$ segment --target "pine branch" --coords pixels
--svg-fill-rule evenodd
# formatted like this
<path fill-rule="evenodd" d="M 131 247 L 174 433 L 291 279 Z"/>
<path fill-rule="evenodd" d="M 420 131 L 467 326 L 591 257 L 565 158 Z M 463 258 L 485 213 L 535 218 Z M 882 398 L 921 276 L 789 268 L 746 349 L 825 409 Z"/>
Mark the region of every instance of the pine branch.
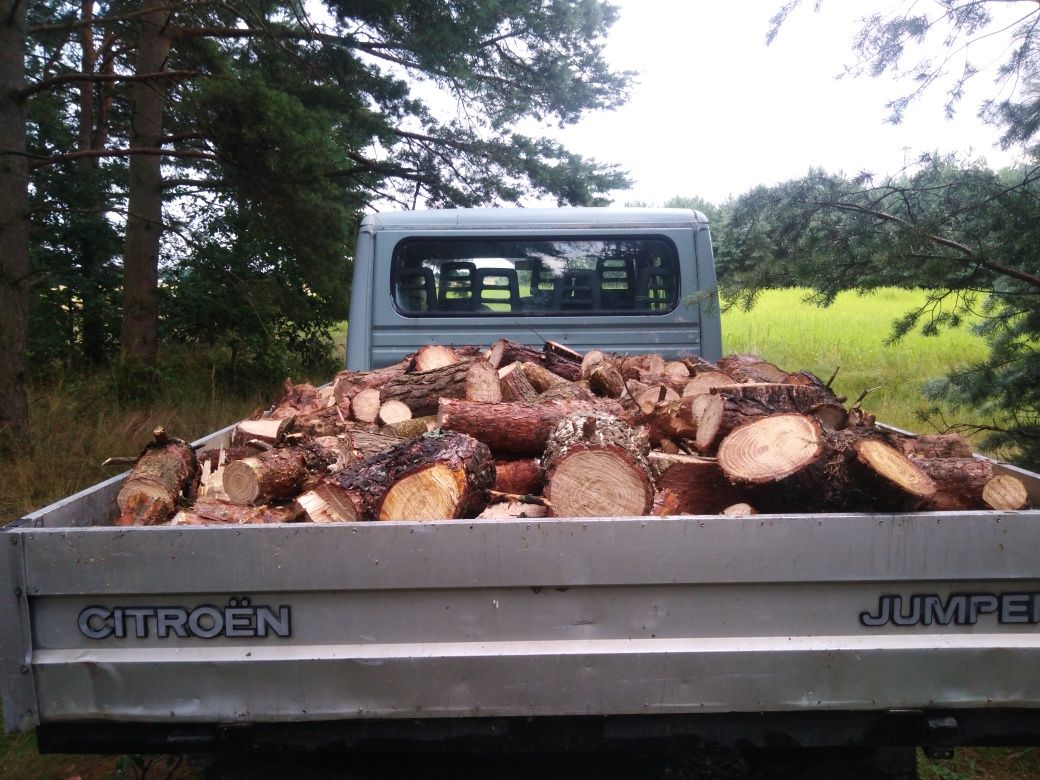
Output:
<path fill-rule="evenodd" d="M 159 148 L 141 148 L 135 148 L 84 150 L 46 157 L 42 157 L 38 155 L 24 155 L 37 159 L 29 166 L 34 169 L 44 167 L 71 160 L 86 158 L 119 157 L 139 155 L 213 160 L 214 161 L 219 159 L 216 155 L 206 152 L 191 150 L 170 150 Z"/>
<path fill-rule="evenodd" d="M 84 27 L 116 24 L 137 19 L 161 10 L 177 11 L 182 9 L 211 6 L 222 6 L 226 4 L 220 0 L 198 0 L 191 2 L 185 2 L 172 5 L 168 3 L 163 3 L 116 16 L 108 17 L 103 16 L 84 20 L 68 21 L 70 22 L 35 26 L 27 29 L 27 34 L 31 36 L 49 32 L 64 31 L 72 31 Z"/>
<path fill-rule="evenodd" d="M 91 82 L 97 83 L 112 82 L 131 82 L 186 78 L 207 75 L 200 71 L 178 71 L 172 70 L 153 73 L 128 75 L 101 73 L 90 74 L 82 73 L 70 73 L 45 79 L 30 85 L 18 93 L 19 98 L 23 99 L 56 86 L 68 83 Z"/>
<path fill-rule="evenodd" d="M 988 259 L 977 256 L 971 248 L 956 241 L 938 235 L 925 233 L 924 237 L 933 243 L 953 249 L 965 256 L 963 260 L 975 263 L 997 273 L 1040 288 L 1040 277 Z M 851 211 L 876 217 L 881 220 L 895 223 L 910 228 L 914 227 L 911 223 L 901 218 L 886 212 L 852 203 L 842 202 L 822 202 L 821 206 L 833 208 L 844 211 Z"/>

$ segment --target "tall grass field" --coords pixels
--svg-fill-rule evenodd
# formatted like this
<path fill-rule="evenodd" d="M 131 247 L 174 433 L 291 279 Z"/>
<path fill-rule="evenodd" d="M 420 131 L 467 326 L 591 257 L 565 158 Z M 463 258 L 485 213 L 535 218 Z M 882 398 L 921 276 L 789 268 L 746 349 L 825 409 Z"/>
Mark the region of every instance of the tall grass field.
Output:
<path fill-rule="evenodd" d="M 807 369 L 826 379 L 837 369 L 834 389 L 852 399 L 874 387 L 862 405 L 884 422 L 910 429 L 923 429 L 914 412 L 928 405 L 920 396 L 923 382 L 985 356 L 985 344 L 964 328 L 931 339 L 914 334 L 891 346 L 884 345 L 893 320 L 923 299 L 921 291 L 887 289 L 867 296 L 841 295 L 833 306 L 823 309 L 801 303 L 806 291 L 784 290 L 766 293 L 751 312 L 728 311 L 722 316 L 724 352 L 753 352 L 790 371 Z M 4 479 L 0 480 L 0 522 L 5 522 L 115 474 L 100 465 L 106 457 L 137 454 L 159 424 L 180 438 L 194 439 L 240 419 L 274 401 L 275 384 L 249 393 L 228 393 L 203 365 L 184 364 L 166 373 L 167 378 L 149 404 L 119 402 L 104 375 L 56 380 L 31 387 L 34 449 L 3 464 Z M 37 755 L 32 735 L 0 736 L 0 777 L 46 780 L 78 777 L 87 780 L 121 777 L 187 777 L 195 774 L 175 760 L 151 766 L 143 759 Z M 1040 756 L 1031 749 L 1005 750 L 961 750 L 954 762 L 922 762 L 922 778 L 949 780 L 976 778 L 1002 779 L 1040 777 Z M 984 422 L 968 415 L 948 413 L 949 422 Z M 334 335 L 341 347 L 345 330 Z"/>

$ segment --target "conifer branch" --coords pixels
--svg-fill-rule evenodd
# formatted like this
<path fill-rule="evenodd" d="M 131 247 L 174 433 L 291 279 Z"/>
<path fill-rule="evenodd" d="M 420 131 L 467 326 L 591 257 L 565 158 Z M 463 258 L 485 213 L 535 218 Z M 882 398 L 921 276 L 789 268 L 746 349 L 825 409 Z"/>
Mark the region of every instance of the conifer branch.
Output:
<path fill-rule="evenodd" d="M 96 73 L 92 74 L 82 73 L 70 73 L 44 79 L 29 86 L 19 92 L 19 97 L 23 99 L 56 86 L 69 83 L 92 82 L 96 83 L 115 82 L 131 82 L 187 78 L 205 75 L 203 72 L 195 70 L 176 71 L 172 70 L 152 73 L 123 75 L 124 74 Z"/>
<path fill-rule="evenodd" d="M 71 160 L 86 158 L 121 157 L 139 155 L 199 159 L 215 161 L 219 159 L 215 154 L 194 150 L 171 150 L 159 148 L 152 148 L 140 147 L 134 148 L 83 150 L 46 157 L 35 155 L 25 155 L 36 159 L 36 161 L 30 164 L 30 168 L 39 168 Z"/>

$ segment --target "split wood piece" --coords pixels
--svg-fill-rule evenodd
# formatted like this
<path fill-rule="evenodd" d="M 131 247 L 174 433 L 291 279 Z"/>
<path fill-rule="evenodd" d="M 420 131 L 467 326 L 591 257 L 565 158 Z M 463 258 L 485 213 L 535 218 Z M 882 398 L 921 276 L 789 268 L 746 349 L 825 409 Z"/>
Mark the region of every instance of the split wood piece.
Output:
<path fill-rule="evenodd" d="M 545 518 L 549 513 L 548 507 L 534 504 L 515 501 L 510 501 L 491 504 L 484 509 L 475 519 L 497 519 L 506 520 L 510 519 Z"/>
<path fill-rule="evenodd" d="M 677 497 L 677 513 L 695 515 L 718 514 L 727 506 L 743 501 L 745 496 L 728 481 L 715 459 L 689 455 L 651 452 L 648 458 L 652 470 L 656 475 L 657 489 L 670 491 Z"/>
<path fill-rule="evenodd" d="M 636 379 L 648 385 L 662 385 L 667 387 L 676 393 L 681 395 L 687 384 L 691 381 L 689 376 L 683 377 L 672 376 L 661 372 L 639 371 Z"/>
<path fill-rule="evenodd" d="M 985 487 L 982 495 L 984 504 L 991 509 L 1002 510 L 1020 510 L 1028 508 L 1029 502 L 1028 493 L 1023 483 L 1018 478 L 1005 474 L 1001 474 L 992 478 Z"/>
<path fill-rule="evenodd" d="M 685 397 L 702 394 L 709 393 L 712 388 L 731 385 L 735 382 L 729 375 L 719 371 L 704 371 L 688 381 L 684 386 L 681 394 Z"/>
<path fill-rule="evenodd" d="M 829 400 L 829 393 L 810 386 L 757 383 L 746 383 L 711 388 L 708 402 L 698 418 L 695 445 L 700 453 L 712 453 L 719 441 L 738 426 L 757 418 L 772 414 L 790 412 L 809 413 L 816 405 Z"/>
<path fill-rule="evenodd" d="M 431 344 L 419 348 L 411 358 L 406 369 L 407 373 L 425 372 L 451 365 L 460 361 L 460 357 L 454 348 L 450 346 Z"/>
<path fill-rule="evenodd" d="M 558 423 L 548 440 L 542 462 L 546 472 L 544 495 L 551 502 L 553 515 L 564 517 L 620 517 L 647 515 L 651 509 L 655 492 L 647 458 L 649 444 L 645 430 L 628 425 L 614 416 L 600 412 L 585 412 L 568 415 Z"/>
<path fill-rule="evenodd" d="M 834 448 L 830 445 L 819 423 L 813 418 L 801 414 L 789 413 L 759 418 L 738 428 L 723 439 L 718 449 L 717 462 L 724 476 L 736 487 L 755 497 L 754 504 L 765 511 L 782 511 L 797 512 L 816 511 L 831 504 L 831 493 L 846 486 L 832 487 L 829 469 Z"/>
<path fill-rule="evenodd" d="M 407 419 L 402 421 L 389 424 L 380 429 L 380 432 L 390 436 L 394 436 L 401 439 L 407 439 L 427 433 L 437 428 L 436 417 L 432 415 L 425 416 Z"/>
<path fill-rule="evenodd" d="M 681 359 L 688 369 L 691 376 L 695 377 L 703 373 L 719 371 L 717 365 L 699 356 L 684 356 Z"/>
<path fill-rule="evenodd" d="M 756 355 L 748 354 L 736 354 L 723 357 L 718 362 L 718 369 L 741 382 L 783 383 L 789 373 Z"/>
<path fill-rule="evenodd" d="M 232 435 L 231 445 L 235 447 L 244 445 L 250 441 L 261 441 L 273 445 L 278 444 L 293 424 L 293 418 L 262 418 L 254 420 L 242 420 L 236 427 Z"/>
<path fill-rule="evenodd" d="M 564 382 L 553 386 L 538 395 L 538 400 L 582 400 L 591 401 L 595 400 L 599 397 L 592 391 L 587 383 L 583 381 L 578 381 L 574 382 Z"/>
<path fill-rule="evenodd" d="M 401 442 L 401 437 L 371 430 L 357 429 L 350 432 L 351 446 L 355 460 L 364 460 L 383 453 L 387 451 Z"/>
<path fill-rule="evenodd" d="M 668 361 L 665 364 L 663 373 L 667 376 L 673 377 L 685 380 L 689 379 L 691 375 L 687 366 L 681 361 Z"/>
<path fill-rule="evenodd" d="M 319 436 L 338 435 L 349 429 L 353 425 L 345 411 L 343 405 L 339 405 L 326 408 L 311 414 L 294 418 L 289 433 L 298 433 L 311 437 Z M 349 401 L 347 408 L 349 413 Z"/>
<path fill-rule="evenodd" d="M 618 367 L 625 379 L 638 379 L 641 372 L 657 375 L 664 374 L 665 360 L 659 355 L 652 354 L 626 356 L 621 358 Z"/>
<path fill-rule="evenodd" d="M 408 374 L 389 381 L 381 388 L 380 397 L 383 403 L 392 400 L 400 401 L 408 406 L 414 416 L 421 416 L 436 413 L 439 398 L 455 398 L 475 401 L 496 402 L 501 399 L 501 391 L 497 372 L 486 359 L 477 358 L 422 373 Z"/>
<path fill-rule="evenodd" d="M 742 502 L 728 506 L 719 513 L 724 516 L 741 517 L 751 516 L 759 513 L 752 505 Z"/>
<path fill-rule="evenodd" d="M 367 423 L 373 423 L 377 420 L 381 406 L 381 390 L 376 388 L 366 388 L 355 394 L 351 400 L 351 411 L 354 418 L 359 421 Z"/>
<path fill-rule="evenodd" d="M 528 381 L 535 390 L 540 393 L 544 392 L 555 385 L 567 383 L 569 380 L 560 375 L 556 374 L 537 363 L 524 361 L 519 364 L 519 370 L 521 370 Z"/>
<path fill-rule="evenodd" d="M 114 525 L 152 525 L 164 522 L 174 515 L 178 498 L 195 499 L 200 471 L 196 455 L 190 444 L 170 436 L 160 427 L 153 432 L 153 441 L 147 445 L 139 456 L 119 491 L 116 500 L 120 514 Z"/>
<path fill-rule="evenodd" d="M 507 402 L 518 401 L 524 402 L 536 400 L 538 392 L 532 385 L 518 363 L 512 363 L 498 370 L 502 399 Z"/>
<path fill-rule="evenodd" d="M 983 492 L 987 483 L 994 477 L 991 461 L 973 458 L 913 458 L 913 462 L 934 480 L 937 486 L 937 491 L 931 503 L 930 509 L 946 511 L 978 509 L 984 509 Z"/>
<path fill-rule="evenodd" d="M 680 400 L 680 396 L 677 392 L 663 385 L 653 385 L 637 391 L 633 397 L 634 402 L 641 412 L 646 415 L 651 415 L 659 404 Z"/>
<path fill-rule="evenodd" d="M 379 422 L 384 425 L 390 425 L 396 423 L 400 423 L 411 419 L 413 415 L 411 409 L 402 402 L 394 400 L 389 400 L 381 404 L 379 408 L 377 417 Z"/>
<path fill-rule="evenodd" d="M 624 377 L 612 363 L 605 360 L 592 369 L 588 376 L 589 388 L 598 395 L 614 398 L 619 398 L 624 394 L 626 389 Z"/>
<path fill-rule="evenodd" d="M 937 486 L 934 480 L 909 458 L 879 438 L 867 438 L 856 441 L 853 445 L 855 456 L 851 463 L 850 476 L 847 487 L 854 488 L 866 498 L 865 508 L 873 510 L 910 511 L 921 509 L 933 500 L 937 492 Z"/>
<path fill-rule="evenodd" d="M 580 367 L 584 356 L 575 350 L 559 342 L 551 340 L 545 340 L 543 348 L 544 353 L 558 356 L 572 363 L 576 363 Z"/>
<path fill-rule="evenodd" d="M 224 467 L 223 488 L 230 502 L 241 505 L 251 505 L 264 504 L 275 500 L 291 498 L 300 492 L 307 471 L 303 455 L 297 448 L 284 448 L 267 451 L 256 456 L 231 462 Z"/>
<path fill-rule="evenodd" d="M 261 506 L 244 506 L 209 497 L 199 497 L 190 508 L 179 511 L 170 522 L 170 525 L 193 525 L 197 526 L 287 523 L 301 520 L 301 514 L 298 508 L 291 505 Z"/>
<path fill-rule="evenodd" d="M 484 354 L 483 356 L 496 370 L 505 366 L 506 362 L 507 351 L 510 343 L 508 339 L 497 339 Z"/>
<path fill-rule="evenodd" d="M 504 493 L 520 495 L 536 495 L 541 493 L 545 479 L 545 473 L 541 466 L 540 461 L 536 458 L 527 458 L 523 459 L 499 459 L 495 461 L 496 476 L 494 490 Z"/>
<path fill-rule="evenodd" d="M 495 453 L 521 455 L 542 455 L 551 432 L 562 419 L 571 413 L 599 411 L 619 416 L 624 416 L 624 408 L 614 399 L 597 399 L 593 401 L 551 401 L 532 403 L 482 403 L 445 398 L 440 401 L 437 418 L 439 428 L 465 433 L 486 443 Z"/>
<path fill-rule="evenodd" d="M 613 365 L 613 360 L 604 352 L 597 350 L 593 350 L 586 353 L 582 359 L 581 366 L 581 378 L 588 380 L 595 369 L 604 364 L 608 364 Z"/>
<path fill-rule="evenodd" d="M 679 507 L 679 497 L 671 491 L 666 489 L 660 489 L 655 493 L 653 503 L 650 514 L 654 516 L 663 517 L 681 514 Z"/>
<path fill-rule="evenodd" d="M 306 415 L 318 411 L 326 406 L 325 400 L 321 398 L 317 389 L 312 385 L 306 383 L 294 385 L 289 378 L 284 381 L 285 395 L 274 407 L 268 416 L 273 419 L 285 419 L 294 417 L 298 415 Z"/>
<path fill-rule="evenodd" d="M 486 506 L 485 491 L 491 487 L 495 478 L 493 458 L 487 446 L 464 434 L 446 433 L 441 435 L 423 436 L 401 442 L 386 452 L 354 465 L 325 480 L 313 490 L 303 494 L 296 501 L 313 522 L 367 520 L 424 520 L 474 517 Z"/>
<path fill-rule="evenodd" d="M 838 431 L 843 430 L 849 427 L 849 413 L 841 403 L 835 402 L 825 402 L 813 406 L 807 411 L 811 414 L 821 423 L 825 430 L 832 431 Z"/>
<path fill-rule="evenodd" d="M 971 444 L 961 435 L 956 433 L 910 436 L 902 434 L 891 433 L 886 436 L 886 440 L 906 455 L 915 458 L 972 458 Z"/>

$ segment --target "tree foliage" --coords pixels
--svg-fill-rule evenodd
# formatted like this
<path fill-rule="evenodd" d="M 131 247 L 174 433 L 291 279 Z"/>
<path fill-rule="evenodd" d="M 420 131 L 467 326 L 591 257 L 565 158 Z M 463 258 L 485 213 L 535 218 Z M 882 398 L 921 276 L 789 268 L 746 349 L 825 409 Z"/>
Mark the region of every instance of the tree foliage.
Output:
<path fill-rule="evenodd" d="M 800 179 L 752 190 L 734 201 L 719 247 L 720 276 L 730 303 L 749 307 L 763 288 L 786 285 L 810 286 L 813 301 L 826 306 L 843 290 L 866 292 L 885 285 L 927 288 L 926 302 L 893 323 L 893 340 L 915 328 L 932 335 L 948 327 L 971 326 L 989 342 L 989 356 L 982 364 L 956 368 L 927 387 L 930 398 L 983 411 L 992 419 L 985 445 L 1012 445 L 1024 463 L 1040 465 L 1040 157 L 1037 146 L 1040 62 L 1036 36 L 1040 10 L 1036 3 L 938 2 L 926 5 L 907 3 L 888 13 L 868 15 L 854 44 L 853 73 L 877 75 L 895 69 L 909 78 L 914 88 L 889 104 L 897 122 L 915 97 L 944 79 L 950 114 L 962 96 L 964 82 L 979 72 L 968 54 L 989 36 L 1008 36 L 1007 56 L 994 74 L 994 94 L 1011 78 L 1029 87 L 1004 98 L 987 100 L 979 110 L 1002 128 L 1004 141 L 1021 149 L 1025 162 L 1013 170 L 993 173 L 985 165 L 958 160 L 955 156 L 927 155 L 895 177 L 881 178 L 865 173 L 851 177 L 814 170 Z M 993 6 L 1022 6 L 1024 14 L 1009 26 L 991 15 Z M 774 19 L 773 35 L 799 2 L 784 5 Z M 957 56 L 963 58 L 957 72 L 949 72 Z M 899 70 L 909 57 L 915 64 Z"/>

